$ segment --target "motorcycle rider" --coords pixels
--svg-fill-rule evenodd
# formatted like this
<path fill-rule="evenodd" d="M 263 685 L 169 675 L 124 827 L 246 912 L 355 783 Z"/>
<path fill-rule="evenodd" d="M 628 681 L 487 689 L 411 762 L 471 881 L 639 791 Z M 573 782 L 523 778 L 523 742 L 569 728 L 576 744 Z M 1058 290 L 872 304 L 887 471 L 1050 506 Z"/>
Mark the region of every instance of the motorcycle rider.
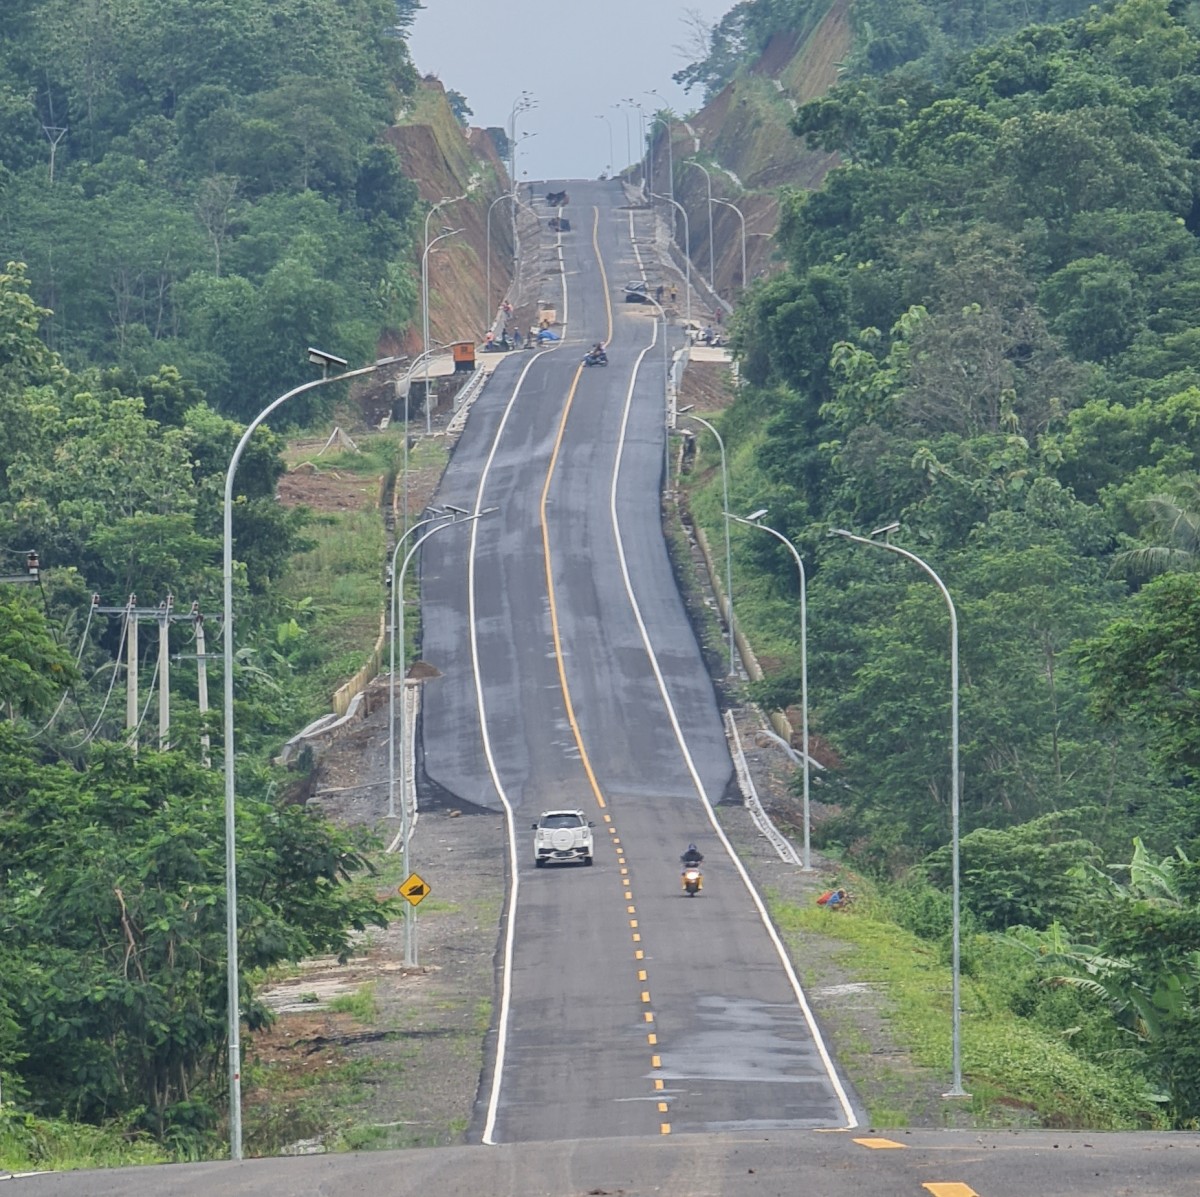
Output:
<path fill-rule="evenodd" d="M 704 858 L 702 853 L 698 849 L 694 843 L 690 843 L 685 851 L 680 858 L 685 868 L 692 867 L 698 867 Z"/>

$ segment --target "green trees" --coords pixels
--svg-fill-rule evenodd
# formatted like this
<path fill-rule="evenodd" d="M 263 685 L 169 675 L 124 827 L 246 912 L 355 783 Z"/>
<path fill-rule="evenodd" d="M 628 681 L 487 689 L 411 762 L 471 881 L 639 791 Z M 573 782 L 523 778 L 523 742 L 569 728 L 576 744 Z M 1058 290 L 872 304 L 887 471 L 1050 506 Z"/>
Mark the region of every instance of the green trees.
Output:
<path fill-rule="evenodd" d="M 21 1025 L 21 1058 L 7 1061 L 38 1110 L 86 1119 L 138 1115 L 155 1134 L 204 1126 L 215 1114 L 220 1059 L 225 1039 L 224 955 L 225 931 L 222 791 L 219 774 L 187 762 L 179 753 L 132 755 L 119 747 L 98 749 L 82 773 L 66 765 L 39 768 L 10 728 L 0 726 L 0 842 L 0 924 L 5 927 L 0 1002 Z M 303 810 L 239 795 L 241 959 L 250 970 L 315 953 L 347 951 L 350 931 L 386 923 L 386 908 L 340 884 L 365 866 L 345 836 Z M 247 1014 L 252 1028 L 267 1016 L 246 988 Z"/>
<path fill-rule="evenodd" d="M 10 64 L 11 90 L 0 95 L 0 173 L 7 193 L 0 252 L 26 264 L 37 302 L 50 312 L 43 335 L 71 364 L 118 364 L 144 376 L 174 365 L 220 409 L 243 417 L 304 376 L 303 345 L 332 344 L 349 357 L 369 357 L 382 328 L 411 314 L 411 290 L 390 285 L 394 262 L 407 255 L 416 191 L 379 135 L 416 79 L 400 36 L 416 8 L 386 0 L 366 0 L 348 11 L 333 0 L 296 0 L 290 3 L 161 0 L 75 5 L 38 0 L 25 23 L 7 24 L 0 36 L 0 59 Z M 61 130 L 50 177 L 42 126 Z"/>
<path fill-rule="evenodd" d="M 37 1112 L 88 1120 L 114 1119 L 182 1143 L 216 1123 L 224 1095 L 220 1069 L 226 1040 L 223 788 L 219 774 L 195 760 L 197 704 L 176 686 L 173 728 L 181 730 L 181 747 L 135 754 L 120 744 L 124 725 L 111 698 L 125 641 L 116 624 L 86 617 L 93 589 L 119 606 L 136 586 L 143 604 L 154 605 L 170 592 L 212 608 L 220 589 L 219 542 L 225 469 L 243 427 L 203 404 L 177 371 L 165 368 L 145 377 L 129 369 L 69 371 L 37 335 L 46 312 L 35 304 L 21 269 L 0 274 L 0 515 L 10 561 L 16 544 L 38 548 L 44 572 L 39 587 L 4 587 L 0 593 L 0 1008 L 0 1062 L 5 1098 Z M 388 909 L 351 881 L 367 868 L 356 844 L 305 809 L 269 797 L 273 781 L 264 769 L 242 765 L 238 800 L 242 998 L 252 1028 L 267 1018 L 252 991 L 256 970 L 314 953 L 347 951 L 353 931 L 386 922 Z M 299 543 L 305 516 L 282 508 L 272 495 L 283 466 L 277 437 L 260 429 L 242 458 L 235 524 L 240 637 L 236 703 L 243 754 L 303 721 L 283 657 L 253 651 L 255 629 L 271 626 L 277 598 L 272 586 Z"/>
<path fill-rule="evenodd" d="M 785 195 L 779 240 L 788 268 L 751 288 L 733 323 L 743 383 L 722 423 L 741 503 L 770 507 L 773 526 L 797 541 L 807 564 L 811 725 L 841 764 L 813 788 L 830 806 L 817 839 L 888 878 L 918 876 L 946 885 L 950 795 L 948 627 L 944 605 L 926 579 L 825 536 L 831 526 L 868 530 L 900 521 L 899 541 L 929 561 L 951 589 L 960 621 L 963 899 L 973 925 L 1001 933 L 1021 924 L 1057 937 L 1105 984 L 1012 997 L 1062 1033 L 1086 1027 L 1071 1047 L 1159 1091 L 1177 1126 L 1195 1125 L 1195 895 L 1199 753 L 1196 538 L 1200 375 L 1195 150 L 1200 141 L 1200 41 L 1191 25 L 1158 0 L 1128 0 L 1077 18 L 996 38 L 998 27 L 1023 20 L 1013 6 L 945 10 L 855 4 L 861 32 L 850 79 L 796 114 L 795 132 L 845 159 L 817 193 Z M 798 701 L 788 563 L 738 539 L 738 616 L 775 667 L 755 691 L 780 706 Z M 1146 878 L 1150 860 L 1175 860 L 1173 898 L 1091 882 L 1090 865 L 1127 858 L 1136 838 L 1135 875 Z M 1147 1011 L 1157 1012 L 1157 1032 L 1134 1043 L 1128 1034 Z M 906 70 L 876 76 L 862 67 L 905 61 Z M 948 49 L 982 40 L 986 47 L 955 57 Z"/>

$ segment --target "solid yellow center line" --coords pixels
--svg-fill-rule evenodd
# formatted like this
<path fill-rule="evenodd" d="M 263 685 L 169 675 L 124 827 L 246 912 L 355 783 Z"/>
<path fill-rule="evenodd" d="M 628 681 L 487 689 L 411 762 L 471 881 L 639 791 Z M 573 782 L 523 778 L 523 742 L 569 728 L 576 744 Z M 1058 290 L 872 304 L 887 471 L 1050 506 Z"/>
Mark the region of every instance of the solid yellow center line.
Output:
<path fill-rule="evenodd" d="M 576 718 L 566 675 L 553 574 L 547 514 L 549 494 L 563 442 L 568 419 L 583 369 L 580 362 L 571 384 L 562 412 L 541 494 L 539 509 L 547 593 L 555 657 L 565 710 L 586 776 L 599 807 L 603 810 L 607 805 L 601 791 Z"/>

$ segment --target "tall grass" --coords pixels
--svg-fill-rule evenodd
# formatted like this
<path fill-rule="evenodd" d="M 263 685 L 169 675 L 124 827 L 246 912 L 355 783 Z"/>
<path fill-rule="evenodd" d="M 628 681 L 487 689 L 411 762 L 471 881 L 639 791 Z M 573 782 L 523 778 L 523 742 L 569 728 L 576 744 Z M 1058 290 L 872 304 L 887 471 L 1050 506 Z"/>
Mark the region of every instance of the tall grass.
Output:
<path fill-rule="evenodd" d="M 1006 1002 L 1012 985 L 1010 957 L 990 951 L 991 938 L 979 935 L 964 945 L 964 956 L 971 960 L 970 974 L 961 977 L 961 1026 L 963 1067 L 972 1115 L 980 1125 L 1011 1123 L 1013 1110 L 1024 1110 L 1028 1121 L 1057 1128 L 1120 1129 L 1166 1128 L 1167 1121 L 1133 1076 L 1086 1060 L 1071 1051 L 1063 1037 L 1015 1015 Z M 803 937 L 816 934 L 839 939 L 848 949 L 840 962 L 855 979 L 885 986 L 888 1017 L 893 1036 L 920 1065 L 951 1076 L 951 970 L 938 946 L 909 933 L 888 918 L 885 901 L 861 899 L 850 911 L 836 913 L 775 898 L 770 903 L 774 920 L 795 949 L 796 959 L 803 960 Z"/>

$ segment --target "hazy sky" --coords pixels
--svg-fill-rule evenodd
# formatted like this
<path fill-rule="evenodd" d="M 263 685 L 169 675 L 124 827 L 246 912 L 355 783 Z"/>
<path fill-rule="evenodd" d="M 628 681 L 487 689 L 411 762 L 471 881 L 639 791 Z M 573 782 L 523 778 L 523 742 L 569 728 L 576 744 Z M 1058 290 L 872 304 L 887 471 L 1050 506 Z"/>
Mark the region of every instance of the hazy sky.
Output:
<path fill-rule="evenodd" d="M 411 54 L 419 73 L 437 75 L 447 88 L 462 92 L 473 112 L 472 125 L 508 127 L 514 102 L 528 90 L 537 106 L 518 116 L 518 179 L 595 177 L 610 163 L 617 170 L 640 155 L 638 110 L 612 106 L 629 97 L 642 104 L 647 118 L 657 107 L 668 106 L 682 114 L 700 106 L 700 89 L 685 94 L 670 77 L 695 58 L 676 49 L 693 41 L 685 15 L 692 10 L 712 24 L 734 5 L 735 0 L 512 0 L 508 4 L 470 0 L 425 0 L 410 37 Z"/>

